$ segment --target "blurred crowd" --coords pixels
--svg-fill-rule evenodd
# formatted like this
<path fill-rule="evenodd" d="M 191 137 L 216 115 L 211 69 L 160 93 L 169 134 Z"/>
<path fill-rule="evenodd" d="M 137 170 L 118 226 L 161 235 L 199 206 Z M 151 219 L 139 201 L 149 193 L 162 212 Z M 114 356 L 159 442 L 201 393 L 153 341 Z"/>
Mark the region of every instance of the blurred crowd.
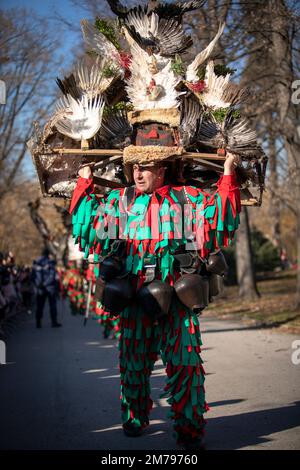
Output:
<path fill-rule="evenodd" d="M 60 285 L 61 295 L 69 301 L 70 310 L 72 315 L 80 315 L 91 318 L 97 321 L 102 328 L 103 337 L 116 339 L 120 337 L 119 316 L 108 313 L 95 298 L 95 288 L 96 280 L 94 270 L 94 266 L 83 260 L 69 261 L 67 267 L 59 267 Z"/>
<path fill-rule="evenodd" d="M 57 284 L 58 284 L 53 295 L 56 299 L 60 298 L 68 300 L 70 309 L 72 315 L 85 315 L 96 320 L 102 328 L 104 338 L 118 338 L 119 334 L 119 318 L 111 315 L 104 311 L 100 304 L 96 302 L 94 297 L 95 283 L 94 269 L 86 262 L 82 260 L 76 262 L 70 261 L 66 267 L 59 267 L 55 268 Z M 16 264 L 13 252 L 0 253 L 0 333 L 2 332 L 2 328 L 4 321 L 17 314 L 23 312 L 35 314 L 36 317 L 43 314 L 38 312 L 38 304 L 37 300 L 39 292 L 39 272 L 35 270 L 44 258 L 43 256 L 33 262 L 33 266 L 21 266 Z M 51 323 L 57 324 L 56 315 Z M 36 318 L 38 324 L 40 319 Z"/>
<path fill-rule="evenodd" d="M 33 295 L 34 293 L 31 277 L 31 267 L 27 266 L 20 266 L 15 263 L 15 258 L 13 252 L 1 253 L 0 251 L 0 330 L 3 321 L 21 311 L 26 311 L 29 315 L 32 310 Z"/>

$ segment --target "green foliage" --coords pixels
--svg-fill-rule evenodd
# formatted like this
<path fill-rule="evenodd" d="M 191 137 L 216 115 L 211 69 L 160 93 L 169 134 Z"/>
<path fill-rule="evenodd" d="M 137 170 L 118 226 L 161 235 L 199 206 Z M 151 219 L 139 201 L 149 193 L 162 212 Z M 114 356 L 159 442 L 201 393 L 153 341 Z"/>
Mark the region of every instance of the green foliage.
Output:
<path fill-rule="evenodd" d="M 205 66 L 200 66 L 197 71 L 197 75 L 199 79 L 200 80 L 204 80 L 205 76 L 206 68 Z"/>
<path fill-rule="evenodd" d="M 271 241 L 266 238 L 262 232 L 254 228 L 251 232 L 251 242 L 255 272 L 271 272 L 281 265 L 278 251 Z M 229 271 L 225 279 L 225 284 L 229 285 L 233 285 L 237 284 L 236 267 L 236 258 L 234 245 L 222 250 L 223 252 L 229 267 Z"/>
<path fill-rule="evenodd" d="M 133 107 L 131 104 L 124 101 L 120 101 L 120 102 L 112 106 L 105 106 L 103 113 L 104 117 L 106 117 L 110 115 L 110 114 L 114 114 L 121 110 L 130 111 L 134 108 Z"/>
<path fill-rule="evenodd" d="M 228 74 L 233 74 L 236 70 L 221 64 L 217 64 L 215 65 L 214 66 L 214 73 L 218 76 L 225 76 Z M 197 73 L 198 78 L 199 76 L 199 80 L 204 80 L 206 71 L 206 66 L 201 65 L 198 70 Z"/>
<path fill-rule="evenodd" d="M 254 258 L 254 264 L 256 271 L 260 271 L 262 272 L 269 271 L 273 271 L 275 268 L 280 266 L 280 259 L 279 254 L 277 248 L 273 245 L 271 241 L 266 238 L 259 230 L 255 229 L 252 231 L 251 240 Z"/>
<path fill-rule="evenodd" d="M 121 49 L 119 42 L 117 38 L 115 29 L 112 23 L 106 20 L 100 19 L 102 18 L 97 17 L 95 21 L 95 27 L 119 50 Z"/>
<path fill-rule="evenodd" d="M 103 67 L 102 74 L 104 78 L 108 78 L 107 79 L 115 76 L 117 72 L 116 68 L 112 63 L 108 63 Z"/>
<path fill-rule="evenodd" d="M 230 108 L 218 108 L 220 109 L 212 110 L 211 113 L 213 117 L 214 117 L 217 122 L 222 123 L 224 120 Z M 237 120 L 240 116 L 240 112 L 237 110 L 236 109 L 233 113 L 233 117 Z"/>
<path fill-rule="evenodd" d="M 232 74 L 237 70 L 226 66 L 227 65 L 220 64 L 216 64 L 214 67 L 214 71 L 217 76 L 225 76 L 228 74 Z"/>
<path fill-rule="evenodd" d="M 171 64 L 171 68 L 175 75 L 184 75 L 185 71 L 185 67 L 183 62 L 180 56 L 176 54 L 175 59 L 172 60 Z"/>

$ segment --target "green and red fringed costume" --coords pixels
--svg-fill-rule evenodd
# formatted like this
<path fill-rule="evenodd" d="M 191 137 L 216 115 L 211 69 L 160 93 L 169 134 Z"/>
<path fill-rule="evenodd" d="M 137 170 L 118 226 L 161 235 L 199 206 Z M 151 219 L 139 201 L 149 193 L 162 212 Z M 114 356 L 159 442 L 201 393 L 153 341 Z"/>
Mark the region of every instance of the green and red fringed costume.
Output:
<path fill-rule="evenodd" d="M 96 304 L 94 317 L 103 328 L 103 337 L 108 338 L 111 336 L 112 339 L 118 339 L 120 335 L 120 319 L 119 315 L 112 316 L 112 314 L 106 311 L 101 304 L 101 302 L 97 302 Z"/>
<path fill-rule="evenodd" d="M 95 301 L 94 289 L 96 280 L 94 271 L 94 267 L 92 265 L 88 265 L 84 271 L 84 277 L 87 283 L 92 282 L 91 296 L 90 301 L 89 308 L 90 312 L 90 316 L 94 319 L 100 324 L 103 329 L 103 337 L 108 339 L 111 334 L 112 339 L 118 339 L 119 335 L 119 315 L 113 317 L 104 309 L 100 302 Z M 84 308 L 86 311 L 87 304 L 87 300 L 88 296 L 86 293 L 86 300 Z"/>
<path fill-rule="evenodd" d="M 87 257 L 93 252 L 95 262 L 109 253 L 112 240 L 105 235 L 110 227 L 115 227 L 114 237 L 125 239 L 127 248 L 126 267 L 135 276 L 140 287 L 144 281 L 143 258 L 154 256 L 160 259 L 161 272 L 156 277 L 172 285 L 181 274 L 174 267 L 174 252 L 188 242 L 184 233 L 179 233 L 178 191 L 185 191 L 189 210 L 184 217 L 189 227 L 196 235 L 199 255 L 204 258 L 211 252 L 231 243 L 239 222 L 239 213 L 241 209 L 239 189 L 234 174 L 219 178 L 216 192 L 210 195 L 197 188 L 190 186 L 180 187 L 165 185 L 151 194 L 142 193 L 136 190 L 132 201 L 127 209 L 127 219 L 125 224 L 120 223 L 125 210 L 122 197 L 125 189 L 112 190 L 106 199 L 97 200 L 91 179 L 79 178 L 73 197 L 70 210 L 73 215 L 73 236 Z M 120 330 L 121 334 L 119 343 L 120 359 L 122 420 L 124 424 L 129 421 L 142 426 L 148 424 L 152 401 L 150 395 L 150 376 L 159 353 L 166 368 L 167 378 L 163 395 L 171 406 L 170 415 L 174 422 L 174 428 L 178 436 L 195 437 L 202 435 L 205 421 L 203 415 L 208 409 L 205 399 L 204 371 L 200 354 L 202 346 L 198 317 L 174 296 L 168 317 L 158 322 L 154 322 L 135 304 L 125 309 L 120 316 Z"/>
<path fill-rule="evenodd" d="M 75 262 L 71 261 L 65 270 L 60 272 L 60 290 L 64 298 L 68 298 L 71 312 L 73 316 L 78 314 L 85 315 L 87 306 L 88 296 L 88 289 L 85 284 L 91 282 L 94 287 L 96 281 L 95 277 L 94 270 L 91 266 L 83 267 L 85 266 L 78 267 Z M 103 335 L 106 339 L 111 335 L 112 339 L 118 339 L 120 333 L 119 316 L 112 317 L 101 305 L 100 302 L 96 302 L 94 295 L 94 290 L 92 287 L 89 308 L 89 316 L 97 320 L 103 329 Z"/>
<path fill-rule="evenodd" d="M 65 270 L 64 275 L 62 279 L 62 283 L 64 287 L 65 293 L 69 301 L 70 308 L 72 315 L 84 314 L 85 295 L 83 288 L 83 278 L 81 270 L 79 267 L 77 267 L 75 262 L 69 262 L 69 267 Z"/>

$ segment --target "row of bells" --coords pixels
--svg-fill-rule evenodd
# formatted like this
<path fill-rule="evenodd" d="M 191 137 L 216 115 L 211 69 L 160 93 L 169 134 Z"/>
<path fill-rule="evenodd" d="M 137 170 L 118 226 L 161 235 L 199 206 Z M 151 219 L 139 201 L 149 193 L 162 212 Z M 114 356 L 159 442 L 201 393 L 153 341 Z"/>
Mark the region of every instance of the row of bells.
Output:
<path fill-rule="evenodd" d="M 206 265 L 207 276 L 194 273 L 182 274 L 172 287 L 167 283 L 156 279 L 149 283 L 143 285 L 136 293 L 132 281 L 126 272 L 123 276 L 122 273 L 122 260 L 111 257 L 106 258 L 102 264 L 100 270 L 100 276 L 97 280 L 96 287 L 95 296 L 102 304 L 106 311 L 117 314 L 122 311 L 133 302 L 137 302 L 141 306 L 141 310 L 153 318 L 158 318 L 168 315 L 175 294 L 180 302 L 195 313 L 200 314 L 204 308 L 208 306 L 209 301 L 220 293 L 222 286 L 222 276 L 227 269 L 227 265 L 223 253 L 219 252 L 215 256 L 211 257 Z"/>

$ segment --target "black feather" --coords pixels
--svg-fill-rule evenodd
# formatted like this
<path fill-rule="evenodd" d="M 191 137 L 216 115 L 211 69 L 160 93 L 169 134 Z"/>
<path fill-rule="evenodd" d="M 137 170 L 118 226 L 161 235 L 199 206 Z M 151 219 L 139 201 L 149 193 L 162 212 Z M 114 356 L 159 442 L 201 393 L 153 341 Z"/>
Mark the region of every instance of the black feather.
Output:
<path fill-rule="evenodd" d="M 201 8 L 205 2 L 205 0 L 198 0 L 181 2 L 169 3 L 161 3 L 157 1 L 150 1 L 148 6 L 140 6 L 129 9 L 124 6 L 117 0 L 107 0 L 113 13 L 115 13 L 120 19 L 127 20 L 130 13 L 135 12 L 142 12 L 149 15 L 153 12 L 157 14 L 160 18 L 165 19 L 171 19 L 175 20 L 181 24 L 183 14 Z"/>
<path fill-rule="evenodd" d="M 199 126 L 201 122 L 202 118 L 202 109 L 200 105 L 198 100 L 193 97 L 185 97 L 181 104 L 181 117 L 180 121 L 179 132 L 181 143 L 186 149 L 194 144 L 197 137 Z"/>
<path fill-rule="evenodd" d="M 65 96 L 70 95 L 76 100 L 80 100 L 81 98 L 81 92 L 79 87 L 78 87 L 73 73 L 70 74 L 70 75 L 66 77 L 62 80 L 58 78 L 56 80 L 57 85 Z"/>
<path fill-rule="evenodd" d="M 175 19 L 180 22 L 182 21 L 182 17 L 185 13 L 201 8 L 205 2 L 205 0 L 197 0 L 195 1 L 177 2 L 173 4 L 171 3 L 161 3 L 156 7 L 154 11 L 162 18 L 169 19 Z"/>
<path fill-rule="evenodd" d="M 182 25 L 173 20 L 159 19 L 157 34 L 155 37 L 150 31 L 148 33 L 149 37 L 144 37 L 137 31 L 135 26 L 131 23 L 134 18 L 141 20 L 147 15 L 139 13 L 137 14 L 131 14 L 125 22 L 124 26 L 130 35 L 139 46 L 150 54 L 156 54 L 160 53 L 163 57 L 173 57 L 177 54 L 180 54 L 186 51 L 193 43 L 191 37 L 186 35 L 182 27 Z"/>
<path fill-rule="evenodd" d="M 129 34 L 140 47 L 145 50 L 152 54 L 155 53 L 159 53 L 160 51 L 159 42 L 152 34 L 152 37 L 147 38 L 143 37 L 138 33 L 133 25 L 131 26 L 124 25 Z"/>
<path fill-rule="evenodd" d="M 96 146 L 103 146 L 103 145 L 107 148 L 114 148 L 123 149 L 127 145 L 131 144 L 132 127 L 127 119 L 127 115 L 125 111 L 121 110 L 117 112 L 109 115 L 103 119 L 100 129 L 94 138 Z"/>
<path fill-rule="evenodd" d="M 120 18 L 125 18 L 127 15 L 129 11 L 128 8 L 127 8 L 121 4 L 122 3 L 117 0 L 107 0 L 108 3 L 113 13 L 114 13 Z"/>

